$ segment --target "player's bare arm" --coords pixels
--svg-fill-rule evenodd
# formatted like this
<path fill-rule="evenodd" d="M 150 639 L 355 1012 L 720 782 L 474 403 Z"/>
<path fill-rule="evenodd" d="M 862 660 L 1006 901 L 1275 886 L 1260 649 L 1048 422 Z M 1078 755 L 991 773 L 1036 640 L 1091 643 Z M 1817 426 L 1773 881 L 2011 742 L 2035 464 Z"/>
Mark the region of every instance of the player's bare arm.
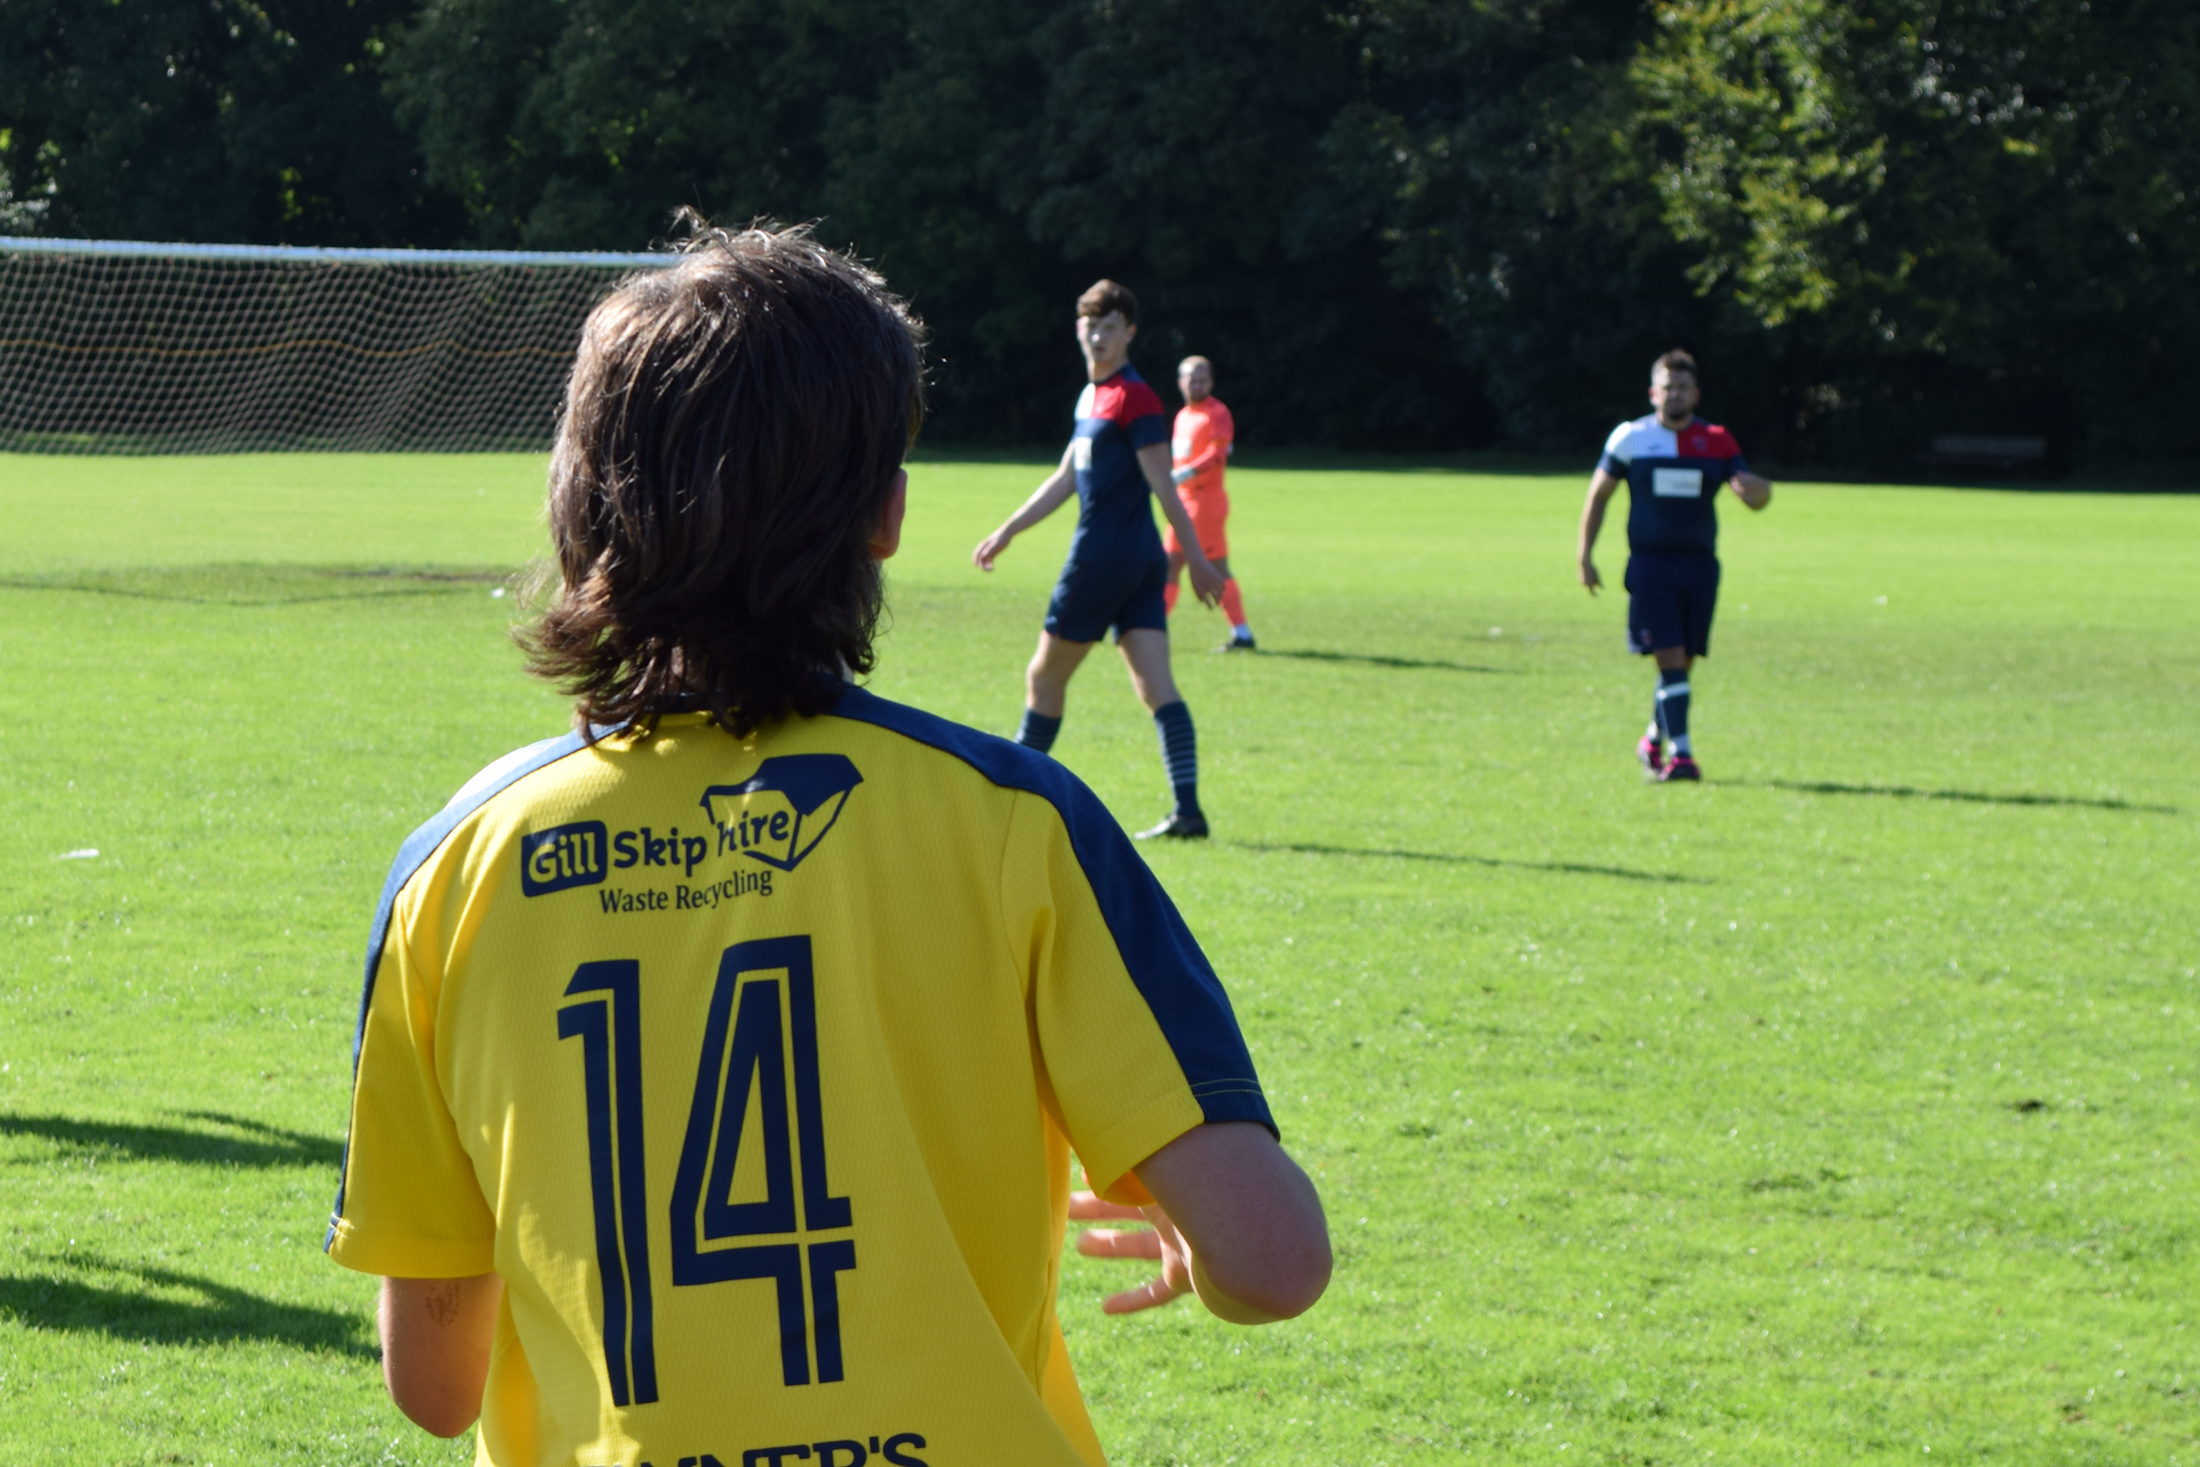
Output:
<path fill-rule="evenodd" d="M 1578 573 L 1581 584 L 1594 596 L 1601 589 L 1602 582 L 1593 560 L 1593 551 L 1603 523 L 1608 505 L 1622 482 L 1600 467 L 1593 472 L 1584 506 L 1578 540 Z"/>
<path fill-rule="evenodd" d="M 1194 593 L 1202 604 L 1212 606 L 1221 598 L 1226 578 L 1208 559 L 1199 545 L 1196 532 L 1171 476 L 1169 447 L 1165 444 L 1153 444 L 1140 449 L 1137 456 L 1140 467 L 1182 549 Z"/>
<path fill-rule="evenodd" d="M 1063 457 L 1055 472 L 1042 482 L 1027 501 L 974 549 L 972 559 L 980 569 L 990 572 L 997 557 L 1017 535 L 1044 520 L 1076 493 L 1075 474 L 1071 456 L 1074 448 L 1066 448 Z"/>
<path fill-rule="evenodd" d="M 1729 482 L 1729 487 L 1742 502 L 1753 511 L 1763 510 L 1771 500 L 1773 487 L 1771 481 L 1758 475 L 1744 471 L 1736 473 Z"/>
<path fill-rule="evenodd" d="M 495 1320 L 503 1289 L 501 1277 L 493 1273 L 460 1279 L 383 1279 L 379 1310 L 385 1382 L 392 1400 L 411 1421 L 438 1437 L 451 1438 L 464 1433 L 480 1415 L 489 1366 Z"/>
<path fill-rule="evenodd" d="M 1333 1264 L 1325 1217 L 1313 1184 L 1262 1126 L 1246 1123 L 1200 1125 L 1161 1149 L 1134 1170 L 1159 1205 L 1143 1209 L 1111 1204 L 1085 1192 L 1073 1195 L 1071 1216 L 1085 1220 L 1142 1220 L 1152 1223 L 1151 1231 L 1088 1230 L 1079 1237 L 1079 1251 L 1089 1256 L 1145 1258 L 1162 1263 L 1161 1276 L 1106 1300 L 1106 1313 L 1128 1313 L 1165 1304 L 1186 1293 L 1195 1293 L 1211 1312 L 1232 1323 L 1261 1324 L 1295 1317 L 1314 1305 L 1326 1288 Z"/>

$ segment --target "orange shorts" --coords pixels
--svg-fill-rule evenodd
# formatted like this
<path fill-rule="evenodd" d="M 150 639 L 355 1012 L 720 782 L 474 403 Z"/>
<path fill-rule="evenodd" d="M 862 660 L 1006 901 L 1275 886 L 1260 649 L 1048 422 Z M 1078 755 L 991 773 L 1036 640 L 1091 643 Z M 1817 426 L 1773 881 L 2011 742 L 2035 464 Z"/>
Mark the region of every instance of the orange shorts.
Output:
<path fill-rule="evenodd" d="M 1191 521 L 1201 549 L 1210 561 L 1227 557 L 1228 551 L 1225 529 L 1229 508 L 1228 496 L 1225 490 L 1190 491 L 1186 486 L 1179 486 L 1179 493 Z M 1164 546 L 1171 555 L 1180 554 L 1181 547 L 1172 526 L 1164 526 Z"/>

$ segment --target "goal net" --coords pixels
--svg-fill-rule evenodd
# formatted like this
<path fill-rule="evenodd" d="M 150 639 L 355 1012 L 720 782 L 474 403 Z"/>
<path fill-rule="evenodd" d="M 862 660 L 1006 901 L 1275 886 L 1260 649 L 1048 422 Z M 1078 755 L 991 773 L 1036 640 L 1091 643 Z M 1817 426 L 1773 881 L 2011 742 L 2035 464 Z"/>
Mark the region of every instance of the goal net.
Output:
<path fill-rule="evenodd" d="M 335 249 L 162 244 L 0 237 L 0 452 L 141 454 L 271 451 L 435 451 L 538 450 L 548 445 L 582 322 L 592 307 L 623 275 L 672 263 L 675 256 Z"/>

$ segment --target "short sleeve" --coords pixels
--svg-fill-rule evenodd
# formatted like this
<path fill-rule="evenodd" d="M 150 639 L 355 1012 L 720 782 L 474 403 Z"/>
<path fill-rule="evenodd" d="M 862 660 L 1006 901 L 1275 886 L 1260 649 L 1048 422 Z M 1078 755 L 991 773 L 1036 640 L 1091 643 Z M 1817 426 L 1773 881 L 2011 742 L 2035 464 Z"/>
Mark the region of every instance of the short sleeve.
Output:
<path fill-rule="evenodd" d="M 436 1069 L 436 1038 L 440 975 L 437 965 L 422 961 L 407 939 L 407 916 L 417 892 L 401 892 L 365 991 L 355 1070 L 351 1121 L 341 1186 L 325 1247 L 333 1260 L 345 1267 L 389 1277 L 432 1278 L 476 1276 L 494 1268 L 495 1221 L 451 1115 Z"/>
<path fill-rule="evenodd" d="M 1737 446 L 1733 452 L 1725 461 L 1724 470 L 1729 481 L 1738 475 L 1751 472 L 1745 458 Z"/>
<path fill-rule="evenodd" d="M 1125 384 L 1118 406 L 1118 421 L 1135 450 L 1170 440 L 1169 426 L 1162 403 L 1151 387 L 1142 381 L 1132 381 Z"/>
<path fill-rule="evenodd" d="M 1028 985 L 1040 1062 L 1060 1121 L 1095 1190 L 1120 1202 L 1148 1201 L 1131 1168 L 1202 1122 L 1250 1121 L 1276 1129 L 1224 989 L 1175 908 L 1104 807 L 1079 785 L 1057 803 L 1043 795 L 1020 793 L 1004 853 L 1003 908 L 1009 939 Z"/>
<path fill-rule="evenodd" d="M 1614 429 L 1608 437 L 1597 467 L 1604 472 L 1620 478 L 1626 477 L 1630 460 L 1627 450 L 1627 442 L 1632 424 L 1622 424 Z"/>

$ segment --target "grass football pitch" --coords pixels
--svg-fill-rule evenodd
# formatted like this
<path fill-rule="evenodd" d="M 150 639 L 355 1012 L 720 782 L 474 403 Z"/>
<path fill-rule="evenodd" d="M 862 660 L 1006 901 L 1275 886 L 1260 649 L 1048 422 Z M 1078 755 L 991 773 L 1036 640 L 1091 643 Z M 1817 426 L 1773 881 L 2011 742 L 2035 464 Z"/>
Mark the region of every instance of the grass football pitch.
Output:
<path fill-rule="evenodd" d="M 1072 1261 L 1061 1312 L 1100 1431 L 1116 1463 L 2192 1463 L 2200 1459 L 2200 1264 L 2195 1203 L 2200 671 L 2200 498 L 1783 485 L 1764 516 L 1724 507 L 1726 576 L 1714 654 L 1693 680 L 1703 787 L 1646 787 L 1632 762 L 1653 676 L 1621 649 L 1622 600 L 1573 585 L 1570 545 L 1584 477 L 1254 467 L 1233 473 L 1233 550 L 1263 651 L 1210 657 L 1220 618 L 1180 612 L 1178 671 L 1198 723 L 1213 841 L 1150 855 L 1230 986 L 1289 1144 L 1324 1190 L 1339 1254 L 1330 1295 L 1301 1322 L 1237 1331 L 1187 1306 L 1111 1321 L 1097 1303 L 1133 1266 Z M 563 703 L 518 673 L 505 576 L 539 551 L 537 458 L 0 459 L 0 809 L 0 1463 L 460 1463 L 471 1452 L 409 1428 L 382 1396 L 369 1313 L 373 1287 L 318 1252 L 339 1151 L 364 928 L 399 840 L 483 762 L 566 725 Z M 1030 463 L 918 464 L 878 690 L 1004 732 L 1069 521 L 1062 515 L 980 576 L 966 551 L 1039 477 Z M 1108 653 L 1076 685 L 1057 755 L 1134 826 L 1165 812 L 1155 734 Z M 1615 525 L 1601 560 L 1615 585 L 1624 557 Z"/>

